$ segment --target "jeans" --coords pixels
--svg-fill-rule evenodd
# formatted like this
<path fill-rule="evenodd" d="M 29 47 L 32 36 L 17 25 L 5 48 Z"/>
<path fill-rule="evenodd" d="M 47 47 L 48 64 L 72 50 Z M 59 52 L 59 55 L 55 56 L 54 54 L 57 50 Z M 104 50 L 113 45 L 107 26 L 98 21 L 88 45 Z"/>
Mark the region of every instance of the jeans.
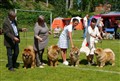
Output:
<path fill-rule="evenodd" d="M 17 42 L 13 47 L 6 47 L 7 51 L 8 64 L 8 69 L 14 68 L 16 64 L 17 59 L 19 52 L 19 46 Z"/>
<path fill-rule="evenodd" d="M 87 31 L 87 27 L 85 27 L 83 31 L 83 38 L 86 38 Z"/>

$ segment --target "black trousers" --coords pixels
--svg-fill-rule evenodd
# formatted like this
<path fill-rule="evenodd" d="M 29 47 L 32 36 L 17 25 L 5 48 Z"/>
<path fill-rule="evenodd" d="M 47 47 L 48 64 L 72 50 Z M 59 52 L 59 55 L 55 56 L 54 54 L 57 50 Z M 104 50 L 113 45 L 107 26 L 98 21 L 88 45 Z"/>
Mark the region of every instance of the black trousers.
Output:
<path fill-rule="evenodd" d="M 36 56 L 36 65 L 38 66 L 42 65 L 43 61 L 43 57 L 44 49 L 42 49 L 40 50 L 35 52 Z"/>
<path fill-rule="evenodd" d="M 17 42 L 13 47 L 6 47 L 7 51 L 8 64 L 8 69 L 14 68 L 15 67 L 18 56 L 19 52 L 19 46 Z"/>

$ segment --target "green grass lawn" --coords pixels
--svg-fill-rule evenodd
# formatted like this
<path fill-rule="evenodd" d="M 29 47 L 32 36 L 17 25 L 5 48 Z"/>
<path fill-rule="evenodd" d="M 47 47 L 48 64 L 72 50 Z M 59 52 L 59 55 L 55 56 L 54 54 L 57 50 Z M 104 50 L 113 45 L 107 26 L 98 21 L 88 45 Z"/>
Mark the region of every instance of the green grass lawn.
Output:
<path fill-rule="evenodd" d="M 33 69 L 23 69 L 22 54 L 23 49 L 28 45 L 33 45 L 33 32 L 28 32 L 26 33 L 20 33 L 21 35 L 20 51 L 19 56 L 17 61 L 21 64 L 20 65 L 18 69 L 14 69 L 17 71 L 13 72 L 10 72 L 6 67 L 7 62 L 7 58 L 5 46 L 3 46 L 3 35 L 0 35 L 0 81 L 120 81 L 120 40 L 103 40 L 102 43 L 97 43 L 97 47 L 106 48 L 111 48 L 114 52 L 116 56 L 116 62 L 115 60 L 116 65 L 114 66 L 109 65 L 109 64 L 102 68 L 101 68 L 94 66 L 90 66 L 86 65 L 86 58 L 85 54 L 81 54 L 80 57 L 80 65 L 77 67 L 72 67 L 63 65 L 61 60 L 61 56 L 59 56 L 59 63 L 58 67 L 51 67 L 47 65 L 43 68 L 42 69 L 37 67 Z M 80 48 L 83 38 L 82 37 L 82 31 L 74 31 L 73 34 L 73 39 L 75 46 L 79 47 Z M 53 35 L 50 35 L 49 38 L 49 42 L 48 46 L 52 45 L 53 44 L 57 44 L 58 40 L 58 38 L 53 38 Z M 47 53 L 45 49 L 44 55 L 44 59 L 47 64 L 47 56 L 46 58 Z M 67 56 L 68 62 L 69 60 L 69 50 L 68 48 Z"/>

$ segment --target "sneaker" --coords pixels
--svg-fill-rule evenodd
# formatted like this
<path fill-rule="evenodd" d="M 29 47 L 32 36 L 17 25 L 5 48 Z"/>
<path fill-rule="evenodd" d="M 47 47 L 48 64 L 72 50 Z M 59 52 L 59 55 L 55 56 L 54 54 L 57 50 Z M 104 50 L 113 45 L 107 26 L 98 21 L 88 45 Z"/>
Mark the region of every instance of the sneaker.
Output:
<path fill-rule="evenodd" d="M 64 65 L 68 65 L 69 64 L 68 61 L 64 61 L 63 63 Z"/>
<path fill-rule="evenodd" d="M 89 61 L 87 65 L 91 66 L 91 63 Z"/>
<path fill-rule="evenodd" d="M 44 66 L 40 65 L 39 68 L 44 68 Z"/>
<path fill-rule="evenodd" d="M 44 66 L 47 64 L 43 63 L 41 64 Z"/>

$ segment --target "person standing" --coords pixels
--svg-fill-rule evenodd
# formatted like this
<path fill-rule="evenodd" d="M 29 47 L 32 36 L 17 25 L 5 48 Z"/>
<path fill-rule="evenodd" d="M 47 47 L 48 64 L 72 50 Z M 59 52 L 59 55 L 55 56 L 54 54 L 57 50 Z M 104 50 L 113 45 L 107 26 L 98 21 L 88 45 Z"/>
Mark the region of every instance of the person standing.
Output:
<path fill-rule="evenodd" d="M 35 24 L 34 31 L 34 48 L 36 56 L 36 63 L 37 67 L 44 68 L 43 64 L 44 66 L 45 64 L 43 61 L 43 56 L 44 50 L 48 43 L 48 38 L 49 32 L 51 35 L 51 32 L 50 32 L 44 19 L 44 16 L 40 15 L 38 18 L 38 20 Z"/>
<path fill-rule="evenodd" d="M 103 37 L 103 26 L 104 28 L 103 18 L 100 18 L 98 22 L 98 25 L 97 25 L 99 29 L 101 37 L 102 35 Z"/>
<path fill-rule="evenodd" d="M 89 65 L 93 63 L 94 51 L 96 47 L 95 46 L 95 42 L 96 38 L 102 39 L 102 38 L 99 31 L 98 26 L 97 28 L 96 23 L 97 21 L 94 17 L 91 21 L 90 27 L 89 25 L 88 27 L 86 36 L 87 44 L 85 44 L 89 47 L 90 51 L 89 55 L 87 55 L 88 65 L 89 63 Z"/>
<path fill-rule="evenodd" d="M 87 37 L 86 36 L 88 24 L 88 20 L 89 16 L 88 13 L 83 19 L 83 27 L 84 25 L 83 33 L 83 38 Z"/>
<path fill-rule="evenodd" d="M 7 52 L 8 64 L 8 70 L 12 71 L 16 71 L 13 69 L 17 67 L 16 65 L 16 62 L 18 57 L 19 51 L 19 44 L 20 42 L 19 31 L 25 31 L 28 29 L 24 28 L 18 28 L 17 23 L 15 19 L 16 15 L 14 11 L 12 10 L 11 9 L 8 13 L 8 17 L 4 20 L 3 26 L 4 40 L 4 44 L 6 47 Z"/>
<path fill-rule="evenodd" d="M 62 52 L 62 56 L 63 62 L 64 65 L 68 65 L 69 64 L 67 60 L 66 59 L 67 48 L 69 47 L 69 40 L 72 48 L 74 47 L 74 45 L 72 39 L 72 30 L 73 30 L 75 26 L 77 26 L 79 22 L 78 19 L 73 19 L 72 24 L 68 25 L 65 27 L 64 28 L 61 34 L 60 35 L 58 42 L 58 47 L 60 47 Z"/>

